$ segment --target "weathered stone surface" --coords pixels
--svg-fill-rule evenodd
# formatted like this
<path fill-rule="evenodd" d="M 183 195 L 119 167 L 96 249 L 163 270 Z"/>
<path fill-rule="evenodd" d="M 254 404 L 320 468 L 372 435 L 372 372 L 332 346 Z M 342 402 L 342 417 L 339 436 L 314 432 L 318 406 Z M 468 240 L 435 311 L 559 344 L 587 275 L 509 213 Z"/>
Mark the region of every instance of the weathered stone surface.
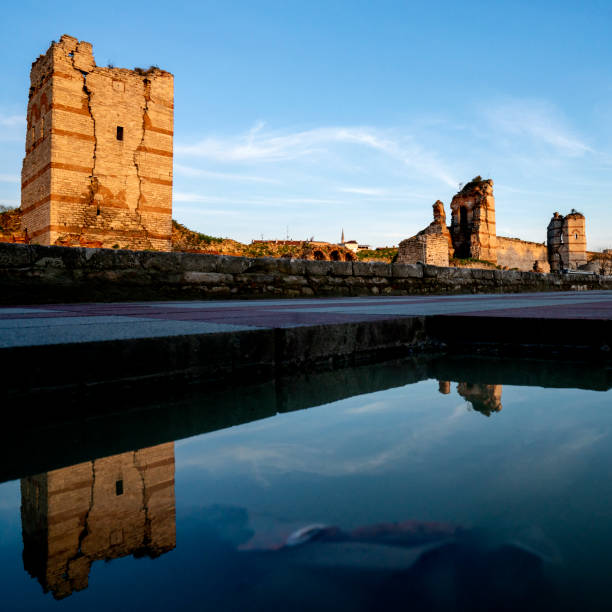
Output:
<path fill-rule="evenodd" d="M 415 264 L 419 262 L 432 265 L 441 266 L 448 266 L 449 262 L 449 251 L 448 242 L 445 236 L 440 233 L 422 233 L 410 238 L 402 241 L 399 245 L 397 263 Z"/>
<path fill-rule="evenodd" d="M 310 276 L 318 276 L 330 274 L 332 269 L 331 262 L 327 261 L 305 261 L 305 273 Z"/>
<path fill-rule="evenodd" d="M 0 243 L 0 268 L 21 267 L 29 266 L 32 262 L 32 252 L 25 244 Z"/>
<path fill-rule="evenodd" d="M 542 273 L 546 273 L 550 272 L 550 267 L 548 263 L 547 248 L 544 244 L 529 242 L 514 238 L 509 238 L 497 236 L 497 264 L 504 268 L 510 269 L 515 268 L 519 270 L 528 271 L 533 270 L 536 265 Z"/>
<path fill-rule="evenodd" d="M 274 273 L 252 272 L 253 269 L 274 269 L 272 262 L 202 254 L 166 253 L 104 249 L 53 247 L 4 243 L 0 245 L 0 302 L 6 304 L 49 302 L 144 300 L 232 297 L 368 295 L 545 291 L 595 289 L 612 289 L 612 278 L 593 274 L 554 274 L 474 268 L 468 269 L 419 265 L 352 262 L 353 275 L 346 275 L 345 262 L 340 269 L 335 262 L 303 261 L 285 261 L 277 267 L 297 272 L 289 275 L 278 270 Z M 247 272 L 235 273 L 246 266 Z"/>
<path fill-rule="evenodd" d="M 331 261 L 331 274 L 339 276 L 351 276 L 353 273 L 353 262 L 349 261 L 345 262 L 335 261 Z"/>
<path fill-rule="evenodd" d="M 131 70 L 96 66 L 90 44 L 65 35 L 33 63 L 30 78 L 31 83 L 27 114 L 26 151 L 22 171 L 22 228 L 30 241 L 47 245 L 54 244 L 165 250 L 171 250 L 173 127 L 173 75 L 157 68 Z"/>
<path fill-rule="evenodd" d="M 185 272 L 183 277 L 186 283 L 201 283 L 219 285 L 225 283 L 232 283 L 234 279 L 232 275 L 220 273 L 198 272 Z"/>
<path fill-rule="evenodd" d="M 555 212 L 548 226 L 547 237 L 548 260 L 552 273 L 567 269 L 575 270 L 587 264 L 585 216 L 573 209 L 569 215 L 563 216 Z"/>
<path fill-rule="evenodd" d="M 465 185 L 462 190 L 455 195 L 451 203 L 452 218 L 450 230 L 455 251 L 455 258 L 472 258 L 497 263 L 497 248 L 495 214 L 495 202 L 493 194 L 493 180 L 483 180 L 479 177 L 475 177 L 472 181 Z"/>
<path fill-rule="evenodd" d="M 356 276 L 368 276 L 387 277 L 391 276 L 392 272 L 391 264 L 389 264 L 382 262 L 357 262 L 353 262 L 353 274 Z"/>
<path fill-rule="evenodd" d="M 233 277 L 235 281 L 239 283 L 243 283 L 255 285 L 272 285 L 279 276 L 273 274 L 257 273 L 246 273 L 244 274 L 237 274 Z"/>
<path fill-rule="evenodd" d="M 205 254 L 177 253 L 180 257 L 183 269 L 186 271 L 215 272 L 224 260 L 224 258 L 214 255 Z M 232 273 L 231 265 L 224 264 L 224 272 L 228 273 Z"/>
<path fill-rule="evenodd" d="M 225 273 L 234 274 L 244 273 L 253 267 L 255 260 L 254 258 L 227 256 L 223 256 L 219 257 L 213 255 L 209 256 L 217 260 L 217 267 Z"/>
<path fill-rule="evenodd" d="M 290 275 L 284 275 L 280 277 L 280 278 L 283 283 L 287 285 L 307 285 L 308 282 L 304 276 Z"/>
<path fill-rule="evenodd" d="M 392 263 L 392 276 L 395 278 L 423 278 L 423 265 L 399 263 Z"/>

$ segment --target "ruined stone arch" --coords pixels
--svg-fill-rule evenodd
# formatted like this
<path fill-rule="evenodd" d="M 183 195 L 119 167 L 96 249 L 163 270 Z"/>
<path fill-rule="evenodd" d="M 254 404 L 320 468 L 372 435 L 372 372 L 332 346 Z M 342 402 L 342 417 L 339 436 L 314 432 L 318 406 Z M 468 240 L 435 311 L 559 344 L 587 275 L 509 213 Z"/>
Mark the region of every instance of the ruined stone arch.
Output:
<path fill-rule="evenodd" d="M 333 261 L 339 261 L 342 259 L 340 254 L 338 250 L 334 250 L 330 252 L 330 259 Z"/>
<path fill-rule="evenodd" d="M 314 259 L 317 260 L 325 260 L 326 258 L 324 254 L 321 250 L 315 250 L 313 254 Z"/>

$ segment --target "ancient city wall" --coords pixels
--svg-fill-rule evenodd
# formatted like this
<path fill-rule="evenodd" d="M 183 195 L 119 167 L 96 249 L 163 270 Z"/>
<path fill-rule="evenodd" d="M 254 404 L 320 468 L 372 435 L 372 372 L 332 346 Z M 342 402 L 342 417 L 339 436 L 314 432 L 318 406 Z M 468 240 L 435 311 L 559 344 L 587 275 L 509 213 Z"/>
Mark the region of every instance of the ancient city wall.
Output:
<path fill-rule="evenodd" d="M 497 264 L 503 268 L 514 269 L 529 271 L 533 270 L 534 264 L 537 261 L 542 272 L 550 272 L 550 267 L 548 263 L 547 248 L 546 244 L 541 244 L 525 241 L 515 238 L 509 238 L 497 236 Z"/>
<path fill-rule="evenodd" d="M 280 258 L 249 258 L 175 252 L 171 253 L 106 249 L 95 249 L 0 243 L 0 301 L 5 304 L 81 301 L 109 301 L 159 299 L 188 299 L 387 295 L 546 291 L 600 289 L 612 289 L 612 277 L 578 273 L 568 275 L 482 269 L 465 269 L 414 264 L 371 262 L 310 261 Z"/>

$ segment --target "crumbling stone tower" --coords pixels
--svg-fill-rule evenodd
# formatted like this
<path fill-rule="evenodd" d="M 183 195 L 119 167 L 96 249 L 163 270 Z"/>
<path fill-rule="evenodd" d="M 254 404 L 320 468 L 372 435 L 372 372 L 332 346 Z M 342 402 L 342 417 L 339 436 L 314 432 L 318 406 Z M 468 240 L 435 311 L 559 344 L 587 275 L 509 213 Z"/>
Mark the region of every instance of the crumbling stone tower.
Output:
<path fill-rule="evenodd" d="M 22 171 L 22 226 L 31 241 L 42 244 L 80 244 L 94 246 L 171 250 L 173 130 L 173 75 L 154 67 L 144 71 L 95 66 L 91 44 L 65 35 L 33 63 L 27 115 L 26 153 Z"/>
<path fill-rule="evenodd" d="M 495 214 L 495 202 L 493 194 L 493 180 L 482 180 L 479 175 L 464 186 L 453 198 L 451 205 L 452 216 L 450 230 L 456 258 L 472 258 L 497 263 L 497 244 Z"/>
<path fill-rule="evenodd" d="M 566 269 L 576 269 L 587 263 L 586 244 L 586 227 L 584 215 L 572 209 L 571 213 L 564 217 L 555 212 L 547 228 L 547 240 L 548 256 L 551 272 L 556 272 Z"/>

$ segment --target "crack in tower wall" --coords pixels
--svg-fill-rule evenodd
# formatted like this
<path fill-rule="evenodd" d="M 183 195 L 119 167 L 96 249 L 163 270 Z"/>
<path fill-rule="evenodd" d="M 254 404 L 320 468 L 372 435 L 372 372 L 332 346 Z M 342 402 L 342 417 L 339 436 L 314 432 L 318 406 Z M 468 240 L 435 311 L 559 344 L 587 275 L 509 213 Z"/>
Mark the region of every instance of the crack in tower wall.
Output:
<path fill-rule="evenodd" d="M 32 86 L 28 111 L 28 132 L 22 179 L 23 227 L 27 227 L 33 243 L 171 250 L 173 105 L 173 76 L 159 68 L 127 70 L 95 66 L 91 44 L 64 35 L 59 43 L 53 43 L 50 49 L 34 63 L 31 75 Z M 43 125 L 53 136 L 43 143 L 36 140 Z M 53 101 L 40 116 L 42 95 Z"/>

